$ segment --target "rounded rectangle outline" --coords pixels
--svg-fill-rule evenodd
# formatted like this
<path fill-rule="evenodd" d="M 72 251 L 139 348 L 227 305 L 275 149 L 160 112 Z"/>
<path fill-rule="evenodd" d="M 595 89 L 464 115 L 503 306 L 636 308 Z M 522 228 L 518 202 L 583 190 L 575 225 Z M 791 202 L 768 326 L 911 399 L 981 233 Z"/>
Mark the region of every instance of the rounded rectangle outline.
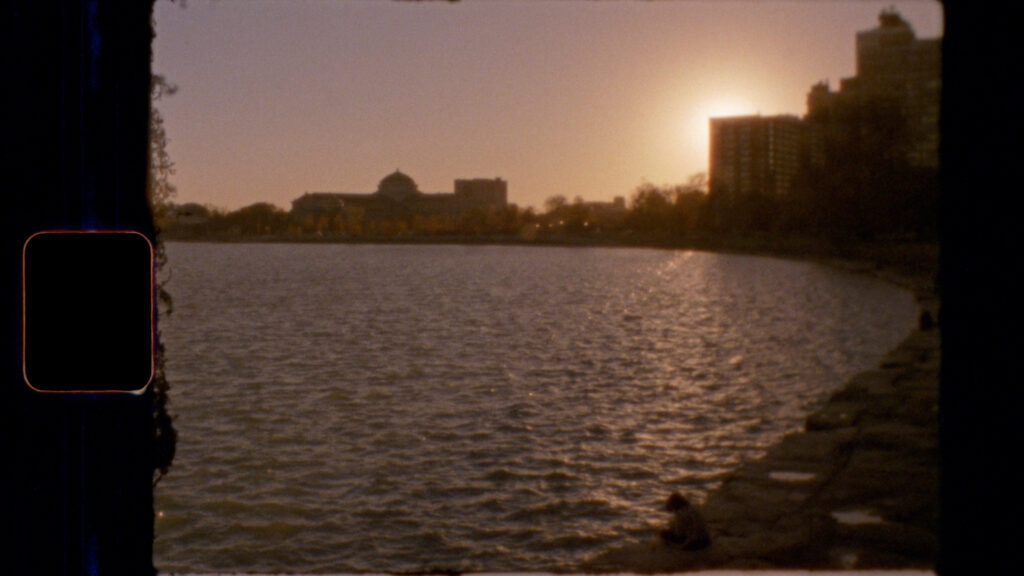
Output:
<path fill-rule="evenodd" d="M 21 307 L 22 311 L 21 334 L 22 376 L 25 383 L 32 391 L 43 394 L 65 395 L 94 394 L 125 394 L 140 395 L 149 387 L 155 376 L 155 310 L 154 289 L 155 285 L 154 258 L 154 250 L 153 245 L 149 238 L 140 232 L 134 230 L 92 229 L 53 229 L 38 231 L 32 234 L 24 241 L 22 248 L 21 285 Z M 30 383 L 26 370 L 26 306 L 25 255 L 27 247 L 30 241 L 37 236 L 49 234 L 134 234 L 145 240 L 149 249 L 150 289 L 150 312 L 149 316 L 150 336 L 150 372 L 149 377 L 145 384 L 137 389 L 68 390 L 50 390 L 37 388 Z"/>

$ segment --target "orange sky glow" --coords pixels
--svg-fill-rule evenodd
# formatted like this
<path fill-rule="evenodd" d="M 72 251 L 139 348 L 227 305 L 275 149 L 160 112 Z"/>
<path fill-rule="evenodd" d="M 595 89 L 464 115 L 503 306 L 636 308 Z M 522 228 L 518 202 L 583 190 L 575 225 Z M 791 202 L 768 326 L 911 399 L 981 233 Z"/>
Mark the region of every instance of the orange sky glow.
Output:
<path fill-rule="evenodd" d="M 708 168 L 707 117 L 755 113 L 804 115 L 807 90 L 822 79 L 834 86 L 855 72 L 855 32 L 875 27 L 880 10 L 893 5 L 922 38 L 942 35 L 942 9 L 938 1 L 640 1 L 465 0 L 459 3 L 364 0 L 189 0 L 185 4 L 157 1 L 154 70 L 180 89 L 159 102 L 176 168 L 177 200 L 233 209 L 264 201 L 288 209 L 292 200 L 310 191 L 373 192 L 380 179 L 397 168 L 413 177 L 423 192 L 451 192 L 455 178 L 502 178 L 508 181 L 510 202 L 539 209 L 552 194 L 600 201 L 630 195 L 641 183 L 674 184 Z"/>

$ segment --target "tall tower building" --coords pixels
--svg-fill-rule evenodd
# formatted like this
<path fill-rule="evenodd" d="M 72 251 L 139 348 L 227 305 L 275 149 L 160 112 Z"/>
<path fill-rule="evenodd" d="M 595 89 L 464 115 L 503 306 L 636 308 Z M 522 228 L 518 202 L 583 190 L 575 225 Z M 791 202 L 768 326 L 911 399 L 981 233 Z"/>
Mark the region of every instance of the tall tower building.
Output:
<path fill-rule="evenodd" d="M 858 32 L 856 36 L 856 76 L 842 79 L 838 93 L 829 92 L 827 85 L 817 84 L 808 95 L 808 120 L 821 123 L 835 122 L 839 118 L 863 118 L 860 112 L 885 109 L 892 111 L 902 122 L 901 137 L 905 139 L 904 154 L 906 160 L 913 166 L 934 168 L 938 166 L 940 90 L 941 86 L 941 43 L 939 38 L 918 39 L 910 25 L 894 10 L 885 10 L 879 14 L 879 25 L 872 29 Z M 836 132 L 834 125 L 823 132 Z"/>
<path fill-rule="evenodd" d="M 790 193 L 795 178 L 801 166 L 804 126 L 799 118 L 790 115 L 768 116 L 751 116 L 710 118 L 710 192 L 723 208 L 733 207 L 742 198 L 759 195 L 772 198 L 783 198 Z"/>
<path fill-rule="evenodd" d="M 857 65 L 860 90 L 871 95 L 882 95 L 896 99 L 906 120 L 910 147 L 908 153 L 910 162 L 915 165 L 937 167 L 938 163 L 940 90 L 941 86 L 941 46 L 939 38 L 917 39 L 910 25 L 895 11 L 884 11 L 879 15 L 879 27 L 857 34 Z"/>

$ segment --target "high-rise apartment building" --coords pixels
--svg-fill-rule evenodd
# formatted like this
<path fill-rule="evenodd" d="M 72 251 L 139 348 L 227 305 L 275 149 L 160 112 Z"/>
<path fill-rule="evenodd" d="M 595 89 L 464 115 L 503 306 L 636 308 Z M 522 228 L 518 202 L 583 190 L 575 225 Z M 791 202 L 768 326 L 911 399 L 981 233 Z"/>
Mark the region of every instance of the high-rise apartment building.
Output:
<path fill-rule="evenodd" d="M 909 24 L 893 9 L 881 12 L 878 26 L 856 34 L 857 75 L 842 79 L 836 92 L 824 81 L 813 86 L 807 96 L 807 116 L 745 116 L 710 119 L 710 191 L 717 223 L 754 222 L 779 202 L 797 192 L 798 181 L 809 185 L 820 193 L 839 190 L 849 198 L 876 192 L 885 185 L 895 185 L 895 174 L 900 174 L 905 189 L 909 170 L 938 168 L 941 68 L 940 39 L 918 39 Z M 901 188 L 896 194 L 910 191 Z"/>
<path fill-rule="evenodd" d="M 902 157 L 912 166 L 934 168 L 938 166 L 940 89 L 941 85 L 941 44 L 938 38 L 918 39 L 910 25 L 896 11 L 886 10 L 880 14 L 878 27 L 858 33 L 856 37 L 857 75 L 841 80 L 838 92 L 830 91 L 827 84 L 821 83 L 814 86 L 808 96 L 807 120 L 818 125 L 811 131 L 825 138 L 854 131 L 870 117 L 900 124 L 887 132 L 899 138 L 899 142 L 885 143 L 899 146 Z"/>
<path fill-rule="evenodd" d="M 805 139 L 803 122 L 797 117 L 789 115 L 769 116 L 745 116 L 714 118 L 710 119 L 710 192 L 724 209 L 733 206 L 742 198 L 760 195 L 773 198 L 782 198 L 789 194 L 801 166 L 802 153 Z"/>

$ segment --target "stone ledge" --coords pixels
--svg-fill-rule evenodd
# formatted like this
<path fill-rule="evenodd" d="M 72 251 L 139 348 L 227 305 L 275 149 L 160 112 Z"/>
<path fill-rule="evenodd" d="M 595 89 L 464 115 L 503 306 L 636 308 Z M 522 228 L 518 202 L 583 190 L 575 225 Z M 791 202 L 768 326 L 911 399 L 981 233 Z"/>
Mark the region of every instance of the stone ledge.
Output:
<path fill-rule="evenodd" d="M 589 571 L 654 573 L 718 569 L 848 569 L 852 568 L 933 569 L 937 558 L 939 506 L 938 385 L 939 339 L 937 330 L 913 332 L 883 360 L 878 369 L 858 374 L 806 420 L 805 431 L 787 435 L 761 458 L 744 465 L 726 477 L 720 487 L 709 495 L 703 509 L 713 541 L 709 549 L 691 553 L 669 547 L 654 538 L 644 544 L 620 547 L 593 558 L 585 568 Z"/>

